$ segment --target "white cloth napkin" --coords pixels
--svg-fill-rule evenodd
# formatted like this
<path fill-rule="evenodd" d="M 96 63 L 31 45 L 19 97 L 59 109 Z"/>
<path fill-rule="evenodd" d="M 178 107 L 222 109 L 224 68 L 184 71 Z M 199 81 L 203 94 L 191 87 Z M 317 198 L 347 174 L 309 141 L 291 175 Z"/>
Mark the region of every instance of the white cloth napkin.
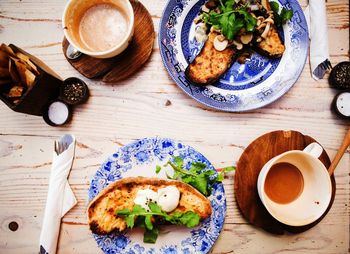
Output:
<path fill-rule="evenodd" d="M 326 7 L 325 0 L 309 0 L 309 4 L 304 11 L 305 16 L 307 21 L 309 31 L 310 45 L 310 61 L 312 76 L 316 81 L 323 77 L 325 73 L 325 69 L 320 67 L 320 64 L 329 58 L 328 37 L 327 22 Z"/>
<path fill-rule="evenodd" d="M 69 145 L 66 150 L 59 154 L 54 151 L 50 178 L 49 183 L 49 187 L 43 223 L 40 238 L 40 254 L 45 253 L 53 254 L 56 253 L 57 244 L 60 228 L 61 219 L 77 202 L 73 192 L 67 180 L 67 178 L 71 169 L 73 161 L 75 149 L 75 137 L 72 135 L 65 135 L 56 142 L 68 144 Z"/>

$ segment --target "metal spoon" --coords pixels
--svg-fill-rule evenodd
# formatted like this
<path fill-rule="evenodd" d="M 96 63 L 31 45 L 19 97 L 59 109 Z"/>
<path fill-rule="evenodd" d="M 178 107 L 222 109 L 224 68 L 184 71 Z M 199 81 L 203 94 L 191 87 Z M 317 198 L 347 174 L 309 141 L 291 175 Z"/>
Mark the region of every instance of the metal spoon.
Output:
<path fill-rule="evenodd" d="M 342 143 L 342 144 L 339 149 L 328 170 L 330 176 L 332 175 L 339 162 L 346 150 L 350 144 L 350 128 L 349 128 Z"/>
<path fill-rule="evenodd" d="M 80 51 L 75 48 L 70 44 L 69 44 L 66 51 L 66 55 L 68 59 L 74 60 L 80 57 L 83 54 Z"/>

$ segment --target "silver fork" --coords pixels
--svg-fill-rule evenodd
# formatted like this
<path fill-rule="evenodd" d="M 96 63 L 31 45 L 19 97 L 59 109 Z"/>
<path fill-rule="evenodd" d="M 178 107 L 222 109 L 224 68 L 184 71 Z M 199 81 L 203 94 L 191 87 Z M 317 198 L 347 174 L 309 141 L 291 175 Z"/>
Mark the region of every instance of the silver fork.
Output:
<path fill-rule="evenodd" d="M 332 66 L 329 60 L 330 59 L 326 59 L 324 62 L 320 63 L 317 67 L 313 72 L 313 73 L 318 79 L 322 79 L 324 76 L 327 70 L 331 70 L 332 68 Z"/>
<path fill-rule="evenodd" d="M 59 155 L 65 151 L 68 147 L 70 145 L 66 144 L 68 143 L 62 142 L 55 140 L 54 145 L 54 149 L 57 155 Z"/>
<path fill-rule="evenodd" d="M 329 60 L 330 59 L 326 59 L 325 61 L 320 64 L 322 69 L 324 69 L 326 71 L 327 70 L 331 70 L 332 68 L 332 66 Z"/>

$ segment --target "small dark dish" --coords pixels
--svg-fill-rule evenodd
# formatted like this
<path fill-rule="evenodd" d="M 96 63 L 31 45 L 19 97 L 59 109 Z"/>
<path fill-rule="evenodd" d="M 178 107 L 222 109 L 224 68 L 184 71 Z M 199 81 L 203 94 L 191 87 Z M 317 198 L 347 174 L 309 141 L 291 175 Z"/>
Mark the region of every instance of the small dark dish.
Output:
<path fill-rule="evenodd" d="M 344 90 L 346 91 L 341 91 L 341 92 L 337 94 L 333 100 L 332 105 L 332 110 L 339 116 L 344 119 L 350 120 L 350 90 Z"/>
<path fill-rule="evenodd" d="M 71 120 L 72 116 L 72 111 L 70 106 L 64 102 L 59 100 L 54 100 L 49 103 L 48 103 L 43 111 L 43 118 L 45 122 L 51 126 L 61 126 L 67 123 Z"/>
<path fill-rule="evenodd" d="M 329 78 L 329 82 L 330 86 L 336 89 L 340 89 L 342 90 L 346 89 L 350 89 L 350 62 L 346 61 L 342 62 L 341 62 L 334 67 L 331 72 Z"/>
<path fill-rule="evenodd" d="M 78 78 L 72 77 L 65 80 L 64 80 L 62 85 L 60 89 L 60 99 L 66 103 L 70 105 L 76 105 L 84 103 L 88 99 L 89 95 L 89 90 L 85 82 Z"/>

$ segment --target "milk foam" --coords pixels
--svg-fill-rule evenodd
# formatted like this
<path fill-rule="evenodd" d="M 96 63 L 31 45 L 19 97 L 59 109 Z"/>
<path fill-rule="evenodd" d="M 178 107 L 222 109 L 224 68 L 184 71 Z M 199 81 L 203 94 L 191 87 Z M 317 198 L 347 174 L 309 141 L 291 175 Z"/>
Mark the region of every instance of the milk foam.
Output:
<path fill-rule="evenodd" d="M 128 28 L 128 20 L 126 16 L 123 11 L 119 8 L 111 4 L 100 4 L 93 6 L 86 11 L 82 17 L 79 26 L 79 34 L 82 42 L 87 49 L 91 51 L 100 52 L 109 50 L 117 45 L 123 41 L 127 32 Z"/>

